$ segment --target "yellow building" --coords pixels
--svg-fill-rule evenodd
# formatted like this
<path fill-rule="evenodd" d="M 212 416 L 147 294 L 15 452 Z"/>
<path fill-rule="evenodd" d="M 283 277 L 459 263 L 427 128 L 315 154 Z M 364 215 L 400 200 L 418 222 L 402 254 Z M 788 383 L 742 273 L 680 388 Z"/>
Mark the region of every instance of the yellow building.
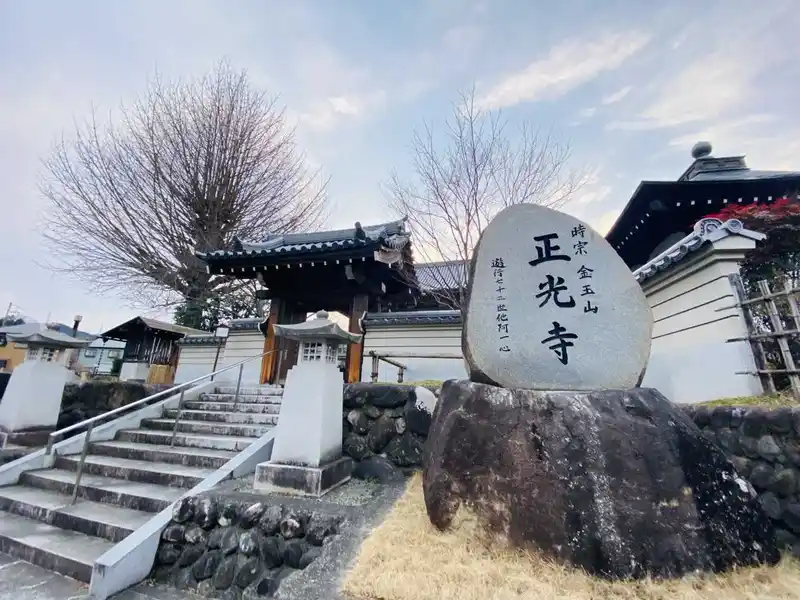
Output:
<path fill-rule="evenodd" d="M 18 325 L 14 325 L 6 327 L 0 327 L 0 372 L 10 372 L 24 360 L 26 353 L 25 349 L 17 347 L 17 344 L 9 340 L 4 344 L 3 342 L 6 337 L 1 334 L 10 333 L 26 335 L 40 331 L 45 328 L 57 331 L 66 335 L 72 335 L 72 327 L 59 323 L 52 323 L 45 325 L 41 323 L 25 323 Z M 95 336 L 79 331 L 76 336 L 81 339 L 87 339 L 94 340 Z"/>
<path fill-rule="evenodd" d="M 0 338 L 0 372 L 11 372 L 15 366 L 24 361 L 26 350 L 23 348 L 19 348 L 15 342 L 7 341 L 3 346 L 3 340 Z M 40 329 L 40 324 L 25 324 L 0 328 L 0 334 L 5 333 L 23 333 L 29 331 L 33 325 Z"/>

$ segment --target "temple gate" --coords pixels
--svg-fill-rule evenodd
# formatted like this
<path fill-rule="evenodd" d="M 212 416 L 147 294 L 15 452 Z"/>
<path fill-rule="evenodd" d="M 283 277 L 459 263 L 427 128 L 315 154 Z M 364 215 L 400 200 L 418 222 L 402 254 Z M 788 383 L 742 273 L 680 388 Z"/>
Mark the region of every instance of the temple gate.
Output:
<path fill-rule="evenodd" d="M 405 230 L 405 221 L 401 220 L 368 227 L 356 223 L 354 228 L 314 233 L 270 235 L 260 243 L 245 243 L 235 238 L 232 249 L 198 253 L 198 257 L 206 263 L 209 273 L 244 279 L 256 279 L 260 285 L 259 297 L 270 301 L 269 315 L 259 328 L 265 336 L 264 352 L 273 351 L 262 359 L 261 383 L 277 383 L 283 380 L 289 368 L 297 362 L 298 343 L 288 339 L 277 340 L 274 334 L 274 324 L 293 324 L 305 321 L 307 314 L 323 310 L 345 314 L 348 318 L 348 332 L 361 334 L 360 320 L 365 313 L 404 308 L 412 301 L 413 293 L 409 283 L 415 280 L 409 233 Z M 345 382 L 360 382 L 363 348 L 363 342 L 349 344 L 346 359 Z"/>

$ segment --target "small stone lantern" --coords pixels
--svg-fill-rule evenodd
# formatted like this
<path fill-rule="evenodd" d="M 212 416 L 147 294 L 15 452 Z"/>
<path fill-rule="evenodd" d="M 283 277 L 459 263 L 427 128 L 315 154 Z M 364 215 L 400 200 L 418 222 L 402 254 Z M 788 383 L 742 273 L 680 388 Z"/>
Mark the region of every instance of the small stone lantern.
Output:
<path fill-rule="evenodd" d="M 258 490 L 318 497 L 349 480 L 352 470 L 352 460 L 342 454 L 343 377 L 337 363 L 339 346 L 344 342 L 359 343 L 362 336 L 344 331 L 339 325 L 328 319 L 327 311 L 319 311 L 314 319 L 299 324 L 287 325 L 274 325 L 275 336 L 300 341 L 298 363 L 288 371 L 270 460 L 257 466 L 253 488 Z"/>
<path fill-rule="evenodd" d="M 67 368 L 72 350 L 85 347 L 91 341 L 78 339 L 53 330 L 43 330 L 22 334 L 6 333 L 8 340 L 27 350 L 25 360 L 13 370 L 0 405 L 0 448 L 4 445 L 5 439 L 17 432 L 49 434 L 56 428 L 65 384 L 71 378 L 71 371 Z"/>

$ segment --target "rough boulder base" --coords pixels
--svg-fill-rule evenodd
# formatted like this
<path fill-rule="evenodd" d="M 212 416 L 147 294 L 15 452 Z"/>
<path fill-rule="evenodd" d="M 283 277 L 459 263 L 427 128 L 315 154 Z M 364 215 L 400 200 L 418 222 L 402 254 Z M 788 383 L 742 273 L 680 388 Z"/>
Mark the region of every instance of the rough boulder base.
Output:
<path fill-rule="evenodd" d="M 583 390 L 633 388 L 641 381 L 649 357 L 653 322 L 649 303 L 629 268 L 605 239 L 586 224 L 564 213 L 536 205 L 524 204 L 509 207 L 500 212 L 484 230 L 473 255 L 468 282 L 462 345 L 471 380 L 505 387 L 545 390 Z"/>
<path fill-rule="evenodd" d="M 754 490 L 737 472 L 719 448 L 702 435 L 691 419 L 656 390 L 643 388 L 592 392 L 553 392 L 505 389 L 466 381 L 445 382 L 429 434 L 423 477 L 425 502 L 431 522 L 440 529 L 447 529 L 461 503 L 468 505 L 490 529 L 518 547 L 535 547 L 558 559 L 605 578 L 676 577 L 694 571 L 724 571 L 736 566 L 777 563 L 780 558 L 772 525 L 756 501 Z"/>

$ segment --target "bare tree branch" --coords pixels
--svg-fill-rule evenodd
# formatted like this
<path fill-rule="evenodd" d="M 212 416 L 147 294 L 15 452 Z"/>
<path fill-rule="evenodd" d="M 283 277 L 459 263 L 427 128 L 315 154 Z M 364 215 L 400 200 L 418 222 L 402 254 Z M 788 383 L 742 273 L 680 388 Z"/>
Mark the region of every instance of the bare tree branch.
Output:
<path fill-rule="evenodd" d="M 240 290 L 244 283 L 210 276 L 194 252 L 228 248 L 234 236 L 258 240 L 266 234 L 318 229 L 325 217 L 327 179 L 309 169 L 276 99 L 250 85 L 245 71 L 236 72 L 225 61 L 200 80 L 166 82 L 156 74 L 146 93 L 129 106 L 121 106 L 121 118 L 102 127 L 95 116 L 69 139 L 62 138 L 45 161 L 41 191 L 51 201 L 44 216 L 44 239 L 52 251 L 51 269 L 65 271 L 99 291 L 121 292 L 136 305 L 169 306 L 179 302 L 205 303 L 212 296 Z"/>
<path fill-rule="evenodd" d="M 437 136 L 432 126 L 426 124 L 421 132 L 415 132 L 412 141 L 412 174 L 407 179 L 393 172 L 385 188 L 390 204 L 397 213 L 407 217 L 414 237 L 416 251 L 425 263 L 439 263 L 425 270 L 419 282 L 409 282 L 422 287 L 421 291 L 432 294 L 440 304 L 459 310 L 463 307 L 466 281 L 466 266 L 483 229 L 498 211 L 515 204 L 533 203 L 549 207 L 559 207 L 585 182 L 585 173 L 568 170 L 566 166 L 570 156 L 570 146 L 525 125 L 511 135 L 507 133 L 508 124 L 499 112 L 484 112 L 476 105 L 474 89 L 461 94 L 450 119 L 446 120 L 443 134 Z"/>

